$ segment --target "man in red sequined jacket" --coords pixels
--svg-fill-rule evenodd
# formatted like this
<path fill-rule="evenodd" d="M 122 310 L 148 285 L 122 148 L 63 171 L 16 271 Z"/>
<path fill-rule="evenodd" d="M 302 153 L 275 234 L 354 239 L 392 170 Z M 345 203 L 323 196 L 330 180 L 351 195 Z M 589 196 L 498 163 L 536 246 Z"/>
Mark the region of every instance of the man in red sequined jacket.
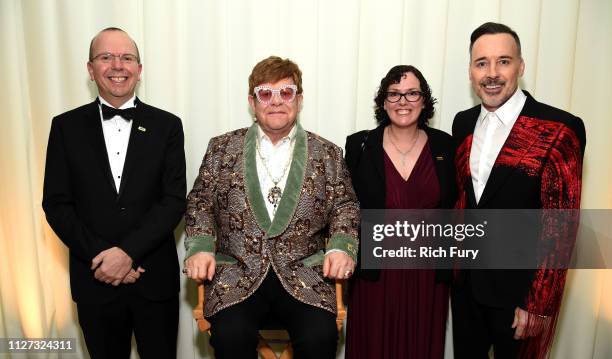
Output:
<path fill-rule="evenodd" d="M 480 105 L 458 113 L 453 121 L 453 135 L 458 146 L 455 159 L 459 192 L 456 208 L 473 209 L 580 209 L 582 161 L 585 145 L 585 130 L 581 119 L 569 113 L 536 101 L 530 94 L 518 88 L 518 80 L 523 74 L 524 66 L 518 34 L 505 25 L 496 23 L 484 23 L 471 34 L 469 75 L 475 94 L 482 100 Z M 461 270 L 452 293 L 455 358 L 486 358 L 492 345 L 497 358 L 546 358 L 552 342 L 565 282 L 566 270 L 553 268 L 544 264 L 538 268 L 530 270 Z M 575 235 L 575 222 L 554 230 Z M 540 236 L 547 236 L 548 229 L 544 227 Z"/>

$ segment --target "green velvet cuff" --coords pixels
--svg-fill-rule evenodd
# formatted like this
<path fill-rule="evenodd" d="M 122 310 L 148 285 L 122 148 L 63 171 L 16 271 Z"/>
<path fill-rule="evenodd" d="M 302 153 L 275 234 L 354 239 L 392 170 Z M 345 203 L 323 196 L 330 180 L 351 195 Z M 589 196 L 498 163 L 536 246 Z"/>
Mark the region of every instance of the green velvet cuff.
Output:
<path fill-rule="evenodd" d="M 323 264 L 325 256 L 324 250 L 320 250 L 314 254 L 302 260 L 302 263 L 307 267 L 312 267 Z"/>
<path fill-rule="evenodd" d="M 206 252 L 215 253 L 215 236 L 210 236 L 204 235 L 202 236 L 189 237 L 185 239 L 185 246 L 186 252 L 185 259 L 199 252 Z"/>
<path fill-rule="evenodd" d="M 326 251 L 333 249 L 338 249 L 344 251 L 356 262 L 357 260 L 357 241 L 354 237 L 344 234 L 334 234 L 329 240 L 327 244 Z"/>
<path fill-rule="evenodd" d="M 220 253 L 216 253 L 215 255 L 215 259 L 216 265 L 230 265 L 235 264 L 238 262 L 234 257 L 224 254 Z"/>

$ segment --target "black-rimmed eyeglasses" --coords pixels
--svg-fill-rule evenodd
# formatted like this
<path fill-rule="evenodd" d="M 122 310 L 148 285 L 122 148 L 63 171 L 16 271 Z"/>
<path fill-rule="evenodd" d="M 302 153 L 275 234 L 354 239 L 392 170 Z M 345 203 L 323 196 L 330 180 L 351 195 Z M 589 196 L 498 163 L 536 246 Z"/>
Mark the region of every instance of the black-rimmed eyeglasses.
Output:
<path fill-rule="evenodd" d="M 388 91 L 386 94 L 386 101 L 393 103 L 398 102 L 400 101 L 403 96 L 408 102 L 415 102 L 419 100 L 422 96 L 424 94 L 420 91 L 414 90 L 412 90 L 405 93 L 403 93 L 392 91 Z"/>

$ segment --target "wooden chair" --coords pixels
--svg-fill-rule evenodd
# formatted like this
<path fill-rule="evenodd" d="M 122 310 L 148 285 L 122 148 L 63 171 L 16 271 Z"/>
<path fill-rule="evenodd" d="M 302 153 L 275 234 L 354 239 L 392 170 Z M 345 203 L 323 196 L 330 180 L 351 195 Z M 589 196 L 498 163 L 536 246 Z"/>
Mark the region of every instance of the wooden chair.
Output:
<path fill-rule="evenodd" d="M 291 344 L 289 340 L 273 340 L 264 338 L 260 332 L 257 350 L 261 358 L 266 359 L 292 359 L 293 355 Z M 203 284 L 198 284 L 198 303 L 193 312 L 193 316 L 201 332 L 210 332 L 211 325 L 204 316 L 205 295 Z M 339 333 L 342 329 L 343 322 L 347 314 L 343 299 L 343 284 L 345 281 L 336 280 L 336 291 L 337 311 L 336 322 Z M 277 356 L 273 349 L 271 348 L 270 343 L 283 343 L 285 346 L 280 356 Z M 275 330 L 283 330 L 279 328 L 269 328 Z"/>

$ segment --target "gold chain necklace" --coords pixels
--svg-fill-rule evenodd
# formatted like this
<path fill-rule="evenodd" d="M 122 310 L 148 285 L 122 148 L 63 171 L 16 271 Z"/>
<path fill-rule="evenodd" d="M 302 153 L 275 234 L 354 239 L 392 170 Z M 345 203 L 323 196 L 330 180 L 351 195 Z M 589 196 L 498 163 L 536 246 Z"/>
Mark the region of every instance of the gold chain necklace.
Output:
<path fill-rule="evenodd" d="M 278 205 L 282 196 L 283 190 L 277 185 L 284 177 L 287 170 L 291 162 L 294 142 L 292 138 L 290 141 L 289 152 L 289 156 L 286 162 L 282 172 L 280 176 L 276 178 L 272 176 L 267 163 L 267 159 L 262 156 L 260 149 L 260 140 L 258 136 L 256 143 L 256 150 L 259 157 L 262 163 L 268 177 L 273 183 L 273 186 L 269 189 L 267 197 L 268 202 L 273 205 L 273 215 L 275 215 Z"/>
<path fill-rule="evenodd" d="M 392 137 L 391 124 L 387 129 L 388 137 L 391 143 L 400 155 L 401 162 L 402 168 L 404 168 L 406 163 L 406 157 L 412 150 L 415 146 L 419 137 L 420 133 L 419 129 L 417 127 L 417 133 L 414 137 L 414 139 L 409 149 L 405 151 L 401 151 L 397 145 L 395 143 Z"/>

